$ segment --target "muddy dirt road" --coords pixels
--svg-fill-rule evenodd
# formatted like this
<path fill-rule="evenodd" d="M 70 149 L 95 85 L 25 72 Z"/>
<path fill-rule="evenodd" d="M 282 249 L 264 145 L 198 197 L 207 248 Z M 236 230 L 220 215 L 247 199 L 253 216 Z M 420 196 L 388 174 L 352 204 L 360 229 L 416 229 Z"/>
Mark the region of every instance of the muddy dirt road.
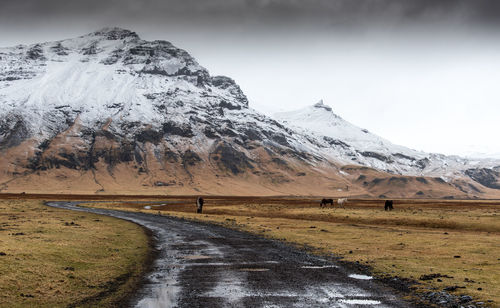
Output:
<path fill-rule="evenodd" d="M 107 215 L 132 221 L 150 229 L 156 238 L 157 248 L 160 252 L 146 283 L 131 303 L 130 307 L 411 307 L 408 303 L 401 300 L 389 289 L 374 280 L 334 263 L 293 248 L 281 243 L 217 226 L 186 221 L 169 217 L 148 214 L 77 207 L 75 202 L 48 202 L 50 206 Z"/>

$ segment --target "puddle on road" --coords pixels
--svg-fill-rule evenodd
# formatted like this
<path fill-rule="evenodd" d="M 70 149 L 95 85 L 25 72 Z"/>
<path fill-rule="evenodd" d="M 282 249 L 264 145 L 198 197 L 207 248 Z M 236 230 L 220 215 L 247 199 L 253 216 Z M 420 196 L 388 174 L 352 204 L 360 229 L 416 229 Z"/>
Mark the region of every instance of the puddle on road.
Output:
<path fill-rule="evenodd" d="M 215 262 L 209 262 L 205 263 L 185 263 L 179 264 L 184 267 L 189 266 L 189 267 L 200 266 L 206 267 L 211 266 L 229 266 L 233 265 L 231 263 Z"/>
<path fill-rule="evenodd" d="M 184 268 L 188 266 L 190 267 L 199 266 L 207 267 L 210 266 L 219 266 L 221 267 L 228 266 L 226 267 L 257 265 L 255 266 L 262 265 L 262 263 L 269 264 L 277 264 L 280 262 L 270 261 L 266 261 L 264 262 L 204 262 L 198 263 L 194 262 L 190 263 L 182 263 L 170 264 L 169 266 L 171 267 Z M 188 257 L 183 257 L 184 259 L 193 260 L 201 260 L 209 258 L 211 257 L 206 256 L 208 257 L 203 256 L 203 258 L 199 258 L 198 256 L 186 256 Z"/>
<path fill-rule="evenodd" d="M 175 268 L 170 268 L 169 265 L 173 263 L 178 257 L 174 254 L 170 255 L 160 255 L 160 258 L 155 261 L 154 266 L 154 271 L 148 277 L 148 281 L 142 291 L 138 302 L 136 303 L 135 308 L 162 308 L 175 307 L 179 293 L 182 289 L 178 284 L 178 275 L 181 269 Z M 139 221 L 143 225 L 153 230 L 158 236 L 160 245 L 159 249 L 170 250 L 168 243 L 176 240 L 178 238 L 165 230 L 147 222 L 148 221 Z"/>
<path fill-rule="evenodd" d="M 339 266 L 331 265 L 326 265 L 324 266 L 303 266 L 300 268 L 305 269 L 319 269 L 332 268 L 336 268 Z"/>
<path fill-rule="evenodd" d="M 381 304 L 381 302 L 376 300 L 362 299 L 342 299 L 339 301 L 346 304 L 357 305 L 377 305 Z"/>
<path fill-rule="evenodd" d="M 166 204 L 158 204 L 160 205 L 156 204 L 151 205 L 143 206 L 145 207 L 143 208 L 149 210 L 153 208 L 151 207 L 159 207 L 166 206 Z"/>
<path fill-rule="evenodd" d="M 365 275 L 357 274 L 352 274 L 348 275 L 348 277 L 361 280 L 369 280 L 374 279 L 372 278 L 374 277 Z"/>
<path fill-rule="evenodd" d="M 202 255 L 187 255 L 189 256 L 184 256 L 181 258 L 188 260 L 196 260 L 209 259 L 213 257 Z"/>
<path fill-rule="evenodd" d="M 262 272 L 269 271 L 269 269 L 265 268 L 243 268 L 239 269 L 240 271 L 255 272 Z"/>

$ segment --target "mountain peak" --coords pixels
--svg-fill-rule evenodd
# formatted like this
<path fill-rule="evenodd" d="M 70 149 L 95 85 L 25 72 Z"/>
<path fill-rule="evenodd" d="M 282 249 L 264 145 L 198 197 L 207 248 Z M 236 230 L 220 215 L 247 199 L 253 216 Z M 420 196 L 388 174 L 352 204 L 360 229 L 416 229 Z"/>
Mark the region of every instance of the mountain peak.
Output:
<path fill-rule="evenodd" d="M 88 35 L 95 36 L 101 36 L 108 40 L 120 40 L 128 38 L 132 38 L 139 39 L 141 38 L 137 35 L 137 33 L 130 30 L 117 27 L 105 27 L 101 29 L 94 32 Z"/>
<path fill-rule="evenodd" d="M 331 112 L 332 110 L 333 109 L 329 106 L 325 104 L 324 103 L 322 98 L 319 102 L 312 106 L 315 108 L 325 109 L 326 110 Z"/>
<path fill-rule="evenodd" d="M 324 106 L 324 102 L 323 99 L 319 100 L 315 105 L 316 106 L 320 107 L 318 106 Z"/>

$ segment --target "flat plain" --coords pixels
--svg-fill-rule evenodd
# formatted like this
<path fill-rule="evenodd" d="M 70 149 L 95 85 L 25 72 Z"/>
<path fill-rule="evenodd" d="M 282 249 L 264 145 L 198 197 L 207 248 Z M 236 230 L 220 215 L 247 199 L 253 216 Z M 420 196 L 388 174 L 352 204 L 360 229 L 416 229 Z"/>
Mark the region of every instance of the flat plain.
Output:
<path fill-rule="evenodd" d="M 364 266 L 375 276 L 384 279 L 397 276 L 408 282 L 409 287 L 418 293 L 435 292 L 445 290 L 456 295 L 469 295 L 491 307 L 500 304 L 500 201 L 456 200 L 395 200 L 395 210 L 388 212 L 384 211 L 384 200 L 370 199 L 351 199 L 344 208 L 335 207 L 319 208 L 319 199 L 309 198 L 208 197 L 204 197 L 206 201 L 202 215 L 195 213 L 194 197 L 180 196 L 145 202 L 113 202 L 88 204 L 93 206 L 174 216 L 221 224 L 227 227 L 255 233 L 269 238 L 278 239 L 310 250 L 317 254 L 333 255 Z"/>
<path fill-rule="evenodd" d="M 51 209 L 42 205 L 42 200 L 81 200 L 83 206 L 145 212 L 157 215 L 168 215 L 213 223 L 275 239 L 306 249 L 316 254 L 338 258 L 365 268 L 367 272 L 381 279 L 401 278 L 417 294 L 446 290 L 453 295 L 469 295 L 491 307 L 498 307 L 500 299 L 500 200 L 448 200 L 394 199 L 394 211 L 384 212 L 384 199 L 350 199 L 344 207 L 332 206 L 320 208 L 319 198 L 281 197 L 231 197 L 205 196 L 204 214 L 196 214 L 195 196 L 25 195 L 4 195 L 2 203 L 0 240 L 6 256 L 0 256 L 0 270 L 3 277 L 11 277 L 0 284 L 4 303 L 7 298 L 13 303 L 26 303 L 33 300 L 29 295 L 45 298 L 48 304 L 66 297 L 69 302 L 98 294 L 106 290 L 105 281 L 112 281 L 129 270 L 130 260 L 136 261 L 147 254 L 147 237 L 139 227 L 126 222 L 117 230 L 117 219 Z M 83 275 L 90 266 L 94 273 L 96 268 L 108 269 L 102 272 L 101 283 L 82 283 L 86 278 L 73 279 L 68 276 Z M 61 280 L 81 283 L 73 290 L 88 290 L 79 297 L 71 297 Z M 107 248 L 94 256 L 96 263 L 80 263 L 82 255 L 92 254 L 92 247 L 103 247 Z M 54 267 L 48 277 L 46 268 L 39 274 L 39 266 L 48 262 Z M 57 255 L 59 259 L 51 262 L 46 256 Z M 50 243 L 49 236 L 56 236 L 56 245 Z M 64 269 L 75 267 L 75 273 Z M 9 220 L 13 214 L 17 220 Z M 14 236 L 15 232 L 26 235 Z M 71 221 L 81 226 L 72 226 Z M 127 238 L 116 235 L 127 234 Z M 71 248 L 75 244 L 81 248 Z M 97 285 L 102 288 L 90 288 Z M 108 241 L 114 238 L 121 240 Z"/>

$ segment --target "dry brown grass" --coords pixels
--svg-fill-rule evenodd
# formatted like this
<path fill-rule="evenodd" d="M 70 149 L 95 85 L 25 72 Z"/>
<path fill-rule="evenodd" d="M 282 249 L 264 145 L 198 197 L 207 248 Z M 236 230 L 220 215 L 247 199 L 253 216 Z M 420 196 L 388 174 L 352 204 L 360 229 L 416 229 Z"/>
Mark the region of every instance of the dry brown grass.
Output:
<path fill-rule="evenodd" d="M 398 276 L 418 280 L 423 275 L 440 273 L 452 277 L 423 281 L 415 287 L 422 292 L 456 285 L 461 287 L 454 294 L 467 294 L 484 301 L 492 300 L 490 306 L 500 305 L 500 202 L 494 201 L 396 200 L 394 212 L 383 212 L 383 200 L 353 200 L 344 208 L 334 208 L 320 209 L 317 200 L 292 198 L 223 198 L 211 197 L 207 200 L 203 215 L 195 215 L 194 198 L 174 198 L 166 201 L 175 202 L 164 206 L 158 206 L 162 202 L 150 202 L 156 206 L 149 210 L 143 209 L 146 204 L 128 203 L 101 203 L 96 206 L 156 213 L 160 211 L 165 214 L 222 224 L 229 227 L 247 231 L 299 245 L 306 245 L 315 249 L 317 253 L 333 253 L 353 262 L 358 262 L 371 266 L 376 276 Z"/>
<path fill-rule="evenodd" d="M 64 307 L 75 303 L 81 306 L 106 306 L 113 305 L 122 300 L 141 278 L 149 251 L 148 238 L 143 229 L 132 223 L 108 217 L 50 208 L 43 205 L 41 201 L 11 200 L 0 201 L 0 291 L 0 307 Z"/>

